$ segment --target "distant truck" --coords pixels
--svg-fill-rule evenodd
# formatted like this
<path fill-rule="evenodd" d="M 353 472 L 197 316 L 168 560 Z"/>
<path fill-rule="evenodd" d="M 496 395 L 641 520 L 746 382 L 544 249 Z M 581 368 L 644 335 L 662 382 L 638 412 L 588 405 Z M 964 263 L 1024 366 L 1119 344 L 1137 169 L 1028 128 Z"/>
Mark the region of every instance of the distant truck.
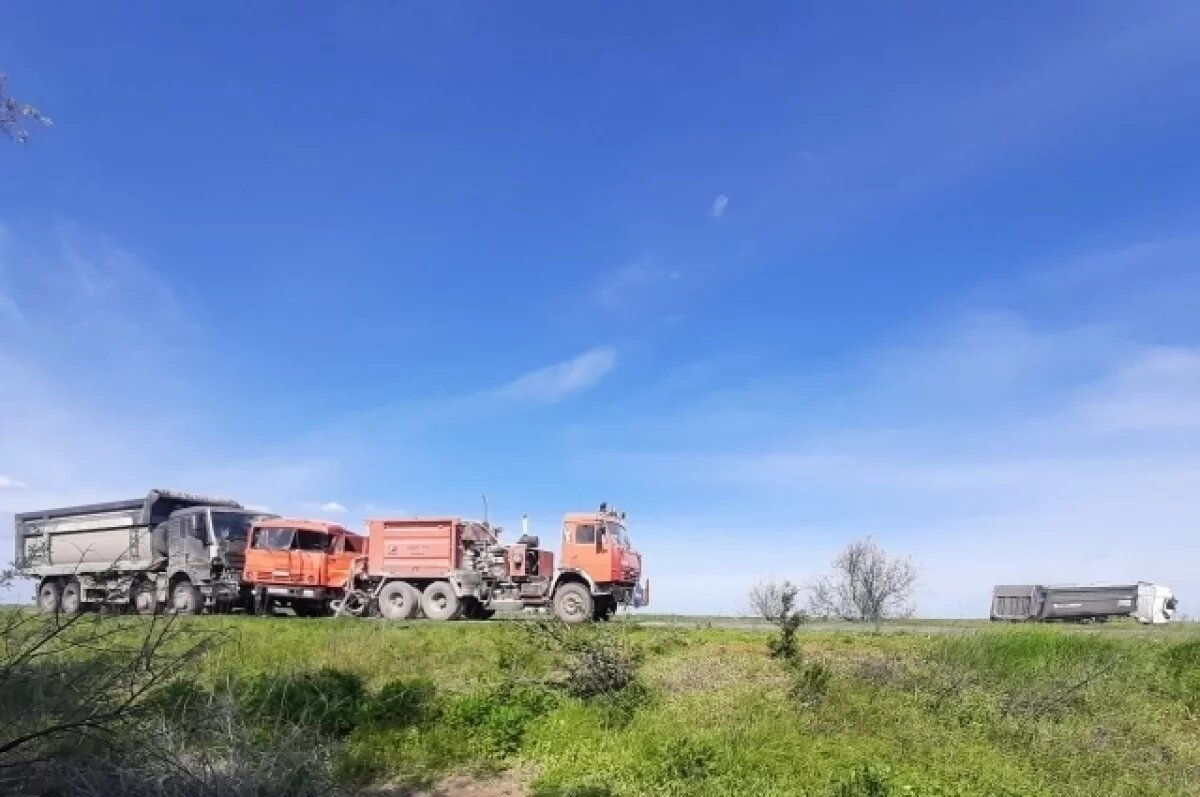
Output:
<path fill-rule="evenodd" d="M 1145 624 L 1159 624 L 1168 622 L 1174 616 L 1177 601 L 1171 590 L 1165 586 L 1144 582 L 1129 585 L 1001 585 L 994 587 L 990 616 L 993 621 L 1104 621 L 1112 617 L 1132 617 Z"/>
<path fill-rule="evenodd" d="M 631 546 L 622 515 L 602 504 L 598 512 L 568 514 L 563 523 L 562 560 L 556 568 L 552 552 L 540 548 L 540 540 L 526 531 L 514 545 L 500 544 L 499 530 L 487 523 L 449 517 L 369 519 L 366 540 L 336 524 L 275 519 L 255 523 L 247 552 L 244 577 L 258 600 L 292 607 L 297 613 L 318 614 L 337 608 L 353 614 L 375 613 L 397 621 L 423 616 L 434 620 L 489 619 L 496 611 L 546 607 L 566 623 L 610 619 L 621 605 L 643 605 L 649 601 L 648 584 L 641 584 L 642 558 Z"/>
<path fill-rule="evenodd" d="M 142 498 L 21 513 L 15 516 L 15 566 L 20 574 L 38 580 L 37 605 L 42 611 L 74 614 L 89 605 L 127 606 L 149 615 L 166 606 L 180 614 L 194 614 L 207 607 L 218 612 L 244 604 L 246 596 L 241 580 L 247 534 L 253 522 L 272 516 L 252 511 L 231 500 L 158 489 Z"/>

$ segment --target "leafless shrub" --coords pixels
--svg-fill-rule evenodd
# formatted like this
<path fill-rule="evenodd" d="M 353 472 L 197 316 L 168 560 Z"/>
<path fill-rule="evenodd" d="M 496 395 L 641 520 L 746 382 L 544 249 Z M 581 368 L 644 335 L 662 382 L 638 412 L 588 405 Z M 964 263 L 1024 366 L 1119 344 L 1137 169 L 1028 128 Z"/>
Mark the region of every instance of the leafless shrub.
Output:
<path fill-rule="evenodd" d="M 61 762 L 47 780 L 54 789 L 81 797 L 100 797 L 116 794 L 144 797 L 324 797 L 340 794 L 333 772 L 338 745 L 312 733 L 308 726 L 290 723 L 248 724 L 231 691 L 203 697 L 203 704 L 190 707 L 187 724 L 165 713 L 147 719 L 138 727 L 139 744 L 118 746 L 103 755 L 77 754 Z"/>
<path fill-rule="evenodd" d="M 188 628 L 186 634 L 176 617 L 116 618 L 97 614 L 45 615 L 14 608 L 0 615 L 0 732 L 0 788 L 18 783 L 67 749 L 107 749 L 144 719 L 145 697 L 186 668 L 212 644 L 215 635 Z"/>
<path fill-rule="evenodd" d="M 912 612 L 911 598 L 917 577 L 915 566 L 907 559 L 891 556 L 870 538 L 852 542 L 834 561 L 832 573 L 815 581 L 810 588 L 809 603 L 814 614 L 839 617 L 847 620 L 871 622 L 878 631 L 884 619 L 909 616 Z"/>

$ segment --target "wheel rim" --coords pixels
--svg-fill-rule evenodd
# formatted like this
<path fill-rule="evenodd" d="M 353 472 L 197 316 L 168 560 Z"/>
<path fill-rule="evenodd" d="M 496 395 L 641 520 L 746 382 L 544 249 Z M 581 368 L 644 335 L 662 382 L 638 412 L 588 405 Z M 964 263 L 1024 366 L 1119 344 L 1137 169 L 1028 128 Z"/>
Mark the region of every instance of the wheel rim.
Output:
<path fill-rule="evenodd" d="M 571 616 L 578 616 L 582 614 L 584 608 L 582 599 L 577 595 L 572 592 L 564 596 L 562 604 L 564 614 Z"/>

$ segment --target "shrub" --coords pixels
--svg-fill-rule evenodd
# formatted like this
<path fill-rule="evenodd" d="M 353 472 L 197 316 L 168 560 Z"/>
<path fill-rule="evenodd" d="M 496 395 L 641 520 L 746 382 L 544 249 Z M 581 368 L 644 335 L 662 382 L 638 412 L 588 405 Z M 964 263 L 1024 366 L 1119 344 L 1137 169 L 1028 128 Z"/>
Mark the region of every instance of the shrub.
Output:
<path fill-rule="evenodd" d="M 673 781 L 694 781 L 707 777 L 717 756 L 717 751 L 711 744 L 680 736 L 668 743 L 662 754 L 662 773 L 666 780 Z"/>
<path fill-rule="evenodd" d="M 832 675 L 832 669 L 822 662 L 816 661 L 800 664 L 792 669 L 791 695 L 802 705 L 807 706 L 816 704 L 826 695 Z"/>
<path fill-rule="evenodd" d="M 526 728 L 531 721 L 551 710 L 557 702 L 554 693 L 542 687 L 505 683 L 493 689 L 465 695 L 450 703 L 446 711 L 446 719 L 474 738 L 493 753 L 509 754 L 517 750 L 523 738 Z"/>
<path fill-rule="evenodd" d="M 361 676 L 330 668 L 315 671 L 263 675 L 251 681 L 243 690 L 241 700 L 245 712 L 252 717 L 256 715 L 268 721 L 282 722 L 311 727 L 326 735 L 341 736 L 350 732 L 356 725 L 365 691 Z"/>
<path fill-rule="evenodd" d="M 431 680 L 424 678 L 391 680 L 363 704 L 362 718 L 373 725 L 381 727 L 401 728 L 421 725 L 436 717 L 438 711 L 436 687 Z"/>
<path fill-rule="evenodd" d="M 889 797 L 895 793 L 890 772 L 887 768 L 873 765 L 866 765 L 852 772 L 849 776 L 833 785 L 830 791 L 830 797 Z"/>

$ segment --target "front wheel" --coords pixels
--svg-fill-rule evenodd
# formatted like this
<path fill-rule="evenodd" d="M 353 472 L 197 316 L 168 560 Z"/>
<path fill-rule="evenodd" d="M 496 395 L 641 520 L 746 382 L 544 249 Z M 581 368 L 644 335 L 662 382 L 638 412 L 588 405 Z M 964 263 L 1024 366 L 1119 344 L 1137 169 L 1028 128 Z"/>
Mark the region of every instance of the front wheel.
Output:
<path fill-rule="evenodd" d="M 589 589 L 585 585 L 575 582 L 561 585 L 555 593 L 553 604 L 554 613 L 563 622 L 571 624 L 581 623 L 593 617 L 594 601 Z"/>
<path fill-rule="evenodd" d="M 198 614 L 202 606 L 202 601 L 199 589 L 189 581 L 183 580 L 176 584 L 172 592 L 172 608 L 176 614 L 185 615 L 193 615 Z"/>

